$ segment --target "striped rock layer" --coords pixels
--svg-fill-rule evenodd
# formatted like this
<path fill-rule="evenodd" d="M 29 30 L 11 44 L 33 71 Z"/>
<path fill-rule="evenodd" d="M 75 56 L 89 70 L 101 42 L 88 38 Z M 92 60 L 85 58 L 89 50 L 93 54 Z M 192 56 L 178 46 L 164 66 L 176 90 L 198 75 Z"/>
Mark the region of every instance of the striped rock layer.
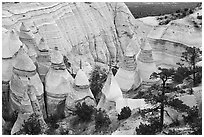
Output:
<path fill-rule="evenodd" d="M 45 78 L 45 87 L 46 95 L 47 101 L 46 99 L 47 106 L 47 110 L 48 116 L 55 115 L 60 117 L 64 115 L 65 102 L 66 98 L 69 94 L 69 93 L 73 92 L 73 86 L 72 88 L 73 82 L 73 78 L 70 73 L 66 70 L 63 60 L 63 57 L 57 48 L 56 48 L 51 55 L 51 66 Z"/>
<path fill-rule="evenodd" d="M 35 33 L 37 28 L 39 33 L 46 41 L 48 46 L 52 49 L 57 46 L 62 54 L 68 57 L 73 67 L 75 74 L 79 68 L 78 63 L 81 56 L 86 61 L 92 65 L 93 65 L 95 61 L 104 63 L 108 63 L 108 58 L 114 61 L 118 61 L 122 59 L 126 47 L 130 40 L 129 36 L 130 34 L 136 36 L 136 29 L 134 25 L 134 18 L 131 13 L 127 7 L 124 3 L 115 3 L 93 2 L 89 3 L 83 2 L 75 2 L 71 3 L 59 2 L 48 2 L 44 3 L 36 2 L 30 3 L 19 3 L 14 5 L 10 4 L 4 4 L 3 9 L 2 26 L 7 29 L 13 28 L 19 31 L 23 31 L 22 37 L 25 41 L 31 40 L 25 35 L 31 32 L 25 32 L 29 30 Z M 28 29 L 20 29 L 23 22 Z M 137 42 L 137 39 L 134 40 Z M 32 41 L 29 43 L 33 43 Z"/>
<path fill-rule="evenodd" d="M 30 78 L 30 83 L 35 89 L 35 93 L 37 97 L 41 108 L 44 116 L 47 116 L 45 115 L 45 111 L 44 104 L 45 106 L 44 99 L 44 92 L 42 83 L 37 72 L 36 73 L 36 68 L 32 61 L 22 48 L 21 48 L 18 53 L 16 58 L 15 63 L 13 67 L 13 73 L 10 84 L 10 91 L 11 89 L 10 96 L 11 100 L 10 101 L 11 107 L 11 111 L 19 110 L 20 108 L 22 98 L 26 90 L 26 88 L 28 84 L 28 78 Z"/>
<path fill-rule="evenodd" d="M 78 103 L 82 104 L 83 102 L 87 104 L 85 105 L 92 106 L 96 106 L 96 103 L 93 95 L 90 89 L 89 82 L 87 77 L 85 73 L 82 69 L 79 69 L 74 80 L 73 91 L 72 93 L 68 94 L 67 99 L 66 97 L 66 101 L 65 108 L 66 106 L 65 114 L 66 112 L 68 116 L 69 111 L 73 111 L 77 109 L 75 108 Z"/>
<path fill-rule="evenodd" d="M 121 64 L 119 69 L 115 77 L 122 91 L 127 91 L 131 89 L 136 89 L 141 84 L 141 80 L 140 75 L 138 71 L 138 68 L 136 58 L 136 54 L 135 54 L 133 45 L 130 43 L 127 48 L 125 52 L 125 55 L 122 63 Z"/>

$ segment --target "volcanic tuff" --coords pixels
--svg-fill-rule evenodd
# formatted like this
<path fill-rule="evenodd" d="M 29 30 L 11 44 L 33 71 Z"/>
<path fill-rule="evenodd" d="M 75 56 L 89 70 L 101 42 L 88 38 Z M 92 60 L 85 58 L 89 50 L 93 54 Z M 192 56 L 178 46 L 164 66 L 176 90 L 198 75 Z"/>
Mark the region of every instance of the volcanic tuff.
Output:
<path fill-rule="evenodd" d="M 7 4 L 3 5 L 3 13 L 2 26 L 7 29 L 11 29 L 13 28 L 19 31 L 21 23 L 22 22 L 33 31 L 37 27 L 39 33 L 44 39 L 49 47 L 52 49 L 57 46 L 62 54 L 66 55 L 71 63 L 75 73 L 78 69 L 79 61 L 82 57 L 83 61 L 87 61 L 92 64 L 96 61 L 104 63 L 107 63 L 110 59 L 115 62 L 117 59 L 117 61 L 121 58 L 126 47 L 130 40 L 129 35 L 134 33 L 136 37 L 134 22 L 134 18 L 127 7 L 124 3 L 77 3 L 29 3 Z M 136 38 L 134 42 L 138 43 Z"/>

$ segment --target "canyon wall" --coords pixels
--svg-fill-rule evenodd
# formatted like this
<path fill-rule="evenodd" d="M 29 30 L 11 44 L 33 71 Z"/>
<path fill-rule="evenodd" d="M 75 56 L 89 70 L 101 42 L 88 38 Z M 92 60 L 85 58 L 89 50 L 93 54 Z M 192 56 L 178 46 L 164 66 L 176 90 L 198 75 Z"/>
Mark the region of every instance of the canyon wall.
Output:
<path fill-rule="evenodd" d="M 84 62 L 88 62 L 92 65 L 96 62 L 107 63 L 110 59 L 113 62 L 120 61 L 123 55 L 124 50 L 129 43 L 130 39 L 129 35 L 134 35 L 134 40 L 138 47 L 138 41 L 136 31 L 134 24 L 134 18 L 127 7 L 124 3 L 95 3 L 89 2 L 81 3 L 83 2 L 63 3 L 55 3 L 51 2 L 37 3 L 30 3 L 22 2 L 24 3 L 12 4 L 3 4 L 3 11 L 2 24 L 3 28 L 10 30 L 10 29 L 14 29 L 18 31 L 22 22 L 34 32 L 37 26 L 37 31 L 44 39 L 50 48 L 58 47 L 58 48 L 62 54 L 67 56 L 75 72 L 79 69 L 79 63 L 81 59 Z M 138 48 L 136 46 L 135 50 L 138 52 Z"/>

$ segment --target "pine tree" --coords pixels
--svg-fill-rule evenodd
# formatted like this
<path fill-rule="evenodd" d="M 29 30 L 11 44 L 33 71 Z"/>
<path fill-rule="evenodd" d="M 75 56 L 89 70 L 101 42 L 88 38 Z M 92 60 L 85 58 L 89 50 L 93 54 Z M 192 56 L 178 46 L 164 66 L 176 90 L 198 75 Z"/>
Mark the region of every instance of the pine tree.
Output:
<path fill-rule="evenodd" d="M 199 61 L 201 61 L 201 56 L 202 52 L 199 48 L 193 47 L 187 47 L 185 52 L 182 53 L 181 60 L 182 62 L 186 62 L 188 65 L 189 71 L 190 69 L 191 74 L 193 74 L 193 84 L 195 87 L 196 83 L 196 63 Z"/>
<path fill-rule="evenodd" d="M 174 78 L 172 77 L 174 73 L 174 69 L 172 69 L 160 68 L 159 66 L 158 70 L 162 71 L 158 73 L 155 72 L 151 74 L 150 78 L 153 79 L 159 78 L 162 82 L 162 94 L 161 94 L 159 102 L 161 102 L 160 109 L 161 107 L 160 114 L 160 124 L 161 132 L 163 128 L 164 114 L 164 102 L 166 85 L 167 80 Z"/>

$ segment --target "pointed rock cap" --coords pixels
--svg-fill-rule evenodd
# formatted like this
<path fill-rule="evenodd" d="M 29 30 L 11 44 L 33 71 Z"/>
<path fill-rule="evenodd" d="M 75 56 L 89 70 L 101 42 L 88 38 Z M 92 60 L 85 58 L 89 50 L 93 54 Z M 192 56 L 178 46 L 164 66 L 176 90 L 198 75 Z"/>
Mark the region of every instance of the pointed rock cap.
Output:
<path fill-rule="evenodd" d="M 29 72 L 37 70 L 36 69 L 36 67 L 33 62 L 26 53 L 22 46 L 21 47 L 18 52 L 14 66 L 14 68 L 18 70 L 25 71 Z"/>
<path fill-rule="evenodd" d="M 79 69 L 77 73 L 74 81 L 75 85 L 80 86 L 90 85 L 89 84 L 89 82 L 87 77 L 85 73 L 82 69 Z"/>
<path fill-rule="evenodd" d="M 24 23 L 22 23 L 20 29 L 19 38 L 29 39 L 33 39 L 34 37 L 34 36 L 30 30 L 30 29 L 26 27 Z"/>
<path fill-rule="evenodd" d="M 27 32 L 31 31 L 30 30 L 30 29 L 26 27 L 24 23 L 22 22 L 21 26 L 20 27 L 20 31 Z"/>
<path fill-rule="evenodd" d="M 122 92 L 116 80 L 111 71 L 110 71 L 108 75 L 107 79 L 102 90 L 102 91 L 105 95 L 108 100 L 111 101 L 115 101 L 119 98 L 123 97 Z"/>
<path fill-rule="evenodd" d="M 22 43 L 17 36 L 16 32 L 14 30 L 8 31 L 7 31 L 5 35 L 4 34 L 5 38 L 3 38 L 2 45 L 2 52 L 3 50 L 2 54 L 2 58 L 9 58 L 13 56 L 19 49 L 22 44 Z"/>
<path fill-rule="evenodd" d="M 46 43 L 44 39 L 45 38 L 41 38 L 38 46 L 39 51 L 49 51 L 49 47 Z"/>
<path fill-rule="evenodd" d="M 63 63 L 63 57 L 59 50 L 58 51 L 58 47 L 54 47 L 56 48 L 52 51 L 51 58 L 51 63 L 55 64 L 59 64 Z"/>
<path fill-rule="evenodd" d="M 136 54 L 134 48 L 133 49 L 134 44 L 133 46 L 134 42 L 135 41 L 131 39 L 131 40 L 127 47 L 126 48 L 124 55 L 127 56 L 134 56 Z"/>
<path fill-rule="evenodd" d="M 144 50 L 152 50 L 152 48 L 149 43 L 147 39 L 141 39 L 141 49 Z"/>

